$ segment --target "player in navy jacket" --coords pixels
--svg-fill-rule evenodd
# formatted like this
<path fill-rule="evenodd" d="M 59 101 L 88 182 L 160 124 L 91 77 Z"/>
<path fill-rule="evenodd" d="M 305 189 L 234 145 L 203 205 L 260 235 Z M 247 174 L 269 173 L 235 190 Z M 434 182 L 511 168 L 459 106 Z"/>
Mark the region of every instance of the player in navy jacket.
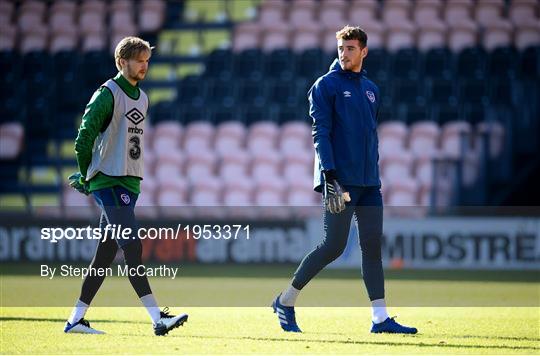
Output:
<path fill-rule="evenodd" d="M 284 331 L 300 332 L 295 317 L 294 304 L 301 290 L 316 274 L 342 254 L 347 243 L 351 220 L 354 215 L 357 226 L 362 256 L 362 274 L 372 305 L 372 323 L 371 332 L 379 332 L 415 334 L 417 329 L 400 325 L 387 314 L 386 307 L 381 252 L 382 220 L 382 202 L 378 164 L 378 144 L 376 121 L 380 98 L 379 88 L 366 77 L 366 72 L 362 70 L 362 63 L 368 52 L 366 33 L 358 27 L 346 26 L 336 33 L 339 58 L 335 60 L 328 73 L 318 79 L 309 91 L 310 115 L 313 120 L 313 137 L 316 154 L 314 178 L 315 191 L 323 192 L 325 208 L 323 241 L 305 257 L 296 271 L 289 287 L 274 300 L 273 307 Z"/>

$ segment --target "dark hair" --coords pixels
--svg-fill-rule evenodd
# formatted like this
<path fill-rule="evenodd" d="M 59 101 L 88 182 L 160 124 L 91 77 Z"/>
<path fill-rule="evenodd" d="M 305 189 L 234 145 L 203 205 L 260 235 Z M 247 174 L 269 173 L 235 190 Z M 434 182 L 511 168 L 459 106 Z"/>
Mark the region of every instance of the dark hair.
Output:
<path fill-rule="evenodd" d="M 367 47 L 367 35 L 364 30 L 359 27 L 355 27 L 347 25 L 340 30 L 336 32 L 336 39 L 351 40 L 355 39 L 359 41 L 360 47 Z"/>

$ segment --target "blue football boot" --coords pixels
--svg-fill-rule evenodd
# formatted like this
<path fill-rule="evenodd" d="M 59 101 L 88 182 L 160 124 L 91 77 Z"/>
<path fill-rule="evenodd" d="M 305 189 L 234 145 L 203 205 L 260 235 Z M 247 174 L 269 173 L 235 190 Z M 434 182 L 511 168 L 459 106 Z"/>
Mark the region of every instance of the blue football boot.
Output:
<path fill-rule="evenodd" d="M 394 320 L 394 318 L 388 317 L 384 322 L 378 323 L 372 323 L 371 333 L 385 333 L 408 334 L 415 334 L 419 331 L 413 327 L 409 327 L 401 325 Z"/>
<path fill-rule="evenodd" d="M 276 298 L 272 304 L 272 306 L 274 313 L 277 313 L 281 328 L 287 332 L 302 332 L 298 326 L 295 319 L 295 312 L 294 307 L 288 307 L 281 304 L 279 300 L 281 294 L 276 297 Z"/>

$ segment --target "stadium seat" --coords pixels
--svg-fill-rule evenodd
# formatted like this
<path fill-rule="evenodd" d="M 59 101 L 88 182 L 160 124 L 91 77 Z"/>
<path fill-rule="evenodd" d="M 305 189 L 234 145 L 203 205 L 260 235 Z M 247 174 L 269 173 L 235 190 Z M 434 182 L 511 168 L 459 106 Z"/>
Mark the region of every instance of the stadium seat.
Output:
<path fill-rule="evenodd" d="M 260 37 L 261 27 L 257 23 L 245 22 L 239 24 L 235 26 L 234 30 L 233 41 L 233 50 L 236 54 L 244 51 L 250 49 L 260 46 Z"/>
<path fill-rule="evenodd" d="M 444 124 L 442 128 L 441 141 L 441 150 L 447 157 L 454 158 L 460 158 L 469 148 L 469 141 L 472 130 L 471 126 L 468 122 L 462 121 L 452 121 Z"/>
<path fill-rule="evenodd" d="M 250 151 L 254 153 L 257 152 L 263 152 L 267 150 L 275 148 L 276 146 L 277 137 L 279 133 L 279 129 L 277 125 L 273 122 L 267 121 L 261 121 L 251 125 L 248 130 L 247 142 L 247 146 Z"/>
<path fill-rule="evenodd" d="M 413 159 L 412 154 L 408 151 L 396 151 L 398 150 L 381 155 L 380 164 L 382 176 L 383 176 L 385 181 L 392 184 L 397 181 L 406 177 L 412 177 Z"/>
<path fill-rule="evenodd" d="M 318 50 L 319 45 L 320 41 L 320 27 L 315 23 L 297 23 L 299 24 L 294 24 L 295 28 L 292 34 L 291 49 L 296 53 L 301 53 L 305 51 L 314 49 Z M 305 69 L 306 72 L 310 69 Z"/>
<path fill-rule="evenodd" d="M 202 80 L 200 76 L 190 75 L 181 80 L 178 87 L 178 99 L 181 104 L 189 104 L 201 107 L 204 105 L 206 96 L 206 81 Z"/>
<path fill-rule="evenodd" d="M 442 48 L 446 46 L 446 37 L 447 27 L 445 23 L 441 20 L 422 20 L 422 22 L 417 23 L 419 27 L 417 34 L 417 46 L 420 51 L 426 52 L 432 49 Z"/>
<path fill-rule="evenodd" d="M 236 95 L 236 86 L 230 80 L 216 79 L 208 79 L 207 82 L 208 89 L 207 90 L 206 96 L 211 99 L 214 104 L 219 105 L 226 107 L 233 107 L 235 103 Z"/>
<path fill-rule="evenodd" d="M 155 32 L 161 28 L 165 20 L 165 9 L 166 5 L 164 0 L 143 0 L 140 6 L 139 27 L 140 31 L 144 33 L 151 33 Z"/>
<path fill-rule="evenodd" d="M 239 148 L 234 148 L 229 150 L 220 152 L 219 155 L 220 155 L 219 176 L 227 182 L 236 180 L 246 176 L 248 172 L 248 166 L 250 162 L 251 157 L 249 153 Z"/>
<path fill-rule="evenodd" d="M 430 78 L 441 78 L 450 79 L 453 68 L 452 66 L 454 61 L 452 53 L 446 48 L 429 49 L 424 55 L 421 65 L 421 71 L 426 76 Z"/>
<path fill-rule="evenodd" d="M 185 175 L 191 182 L 195 182 L 203 176 L 214 176 L 215 169 L 217 157 L 215 155 L 212 151 L 207 151 L 199 149 L 197 151 L 188 153 L 187 157 Z"/>
<path fill-rule="evenodd" d="M 348 16 L 348 22 L 354 24 L 363 24 L 367 22 L 372 21 L 377 18 L 377 11 L 379 7 L 379 2 L 376 0 L 352 0 L 349 7 L 346 10 Z"/>
<path fill-rule="evenodd" d="M 417 49 L 413 48 L 407 48 L 397 51 L 391 58 L 391 78 L 402 78 L 406 79 L 413 80 L 417 79 L 420 75 L 420 55 Z"/>
<path fill-rule="evenodd" d="M 315 23 L 315 16 L 318 4 L 313 0 L 298 0 L 291 3 L 288 10 L 288 22 L 293 26 L 304 23 Z"/>
<path fill-rule="evenodd" d="M 472 11 L 474 4 L 472 0 L 457 0 L 455 1 L 449 1 L 445 2 L 444 16 L 444 20 L 452 27 L 456 24 L 460 22 L 472 22 Z"/>
<path fill-rule="evenodd" d="M 516 25 L 532 20 L 534 21 L 536 18 L 535 14 L 537 14 L 538 4 L 537 0 L 514 0 L 509 3 L 508 16 L 511 21 Z"/>
<path fill-rule="evenodd" d="M 244 142 L 246 134 L 246 129 L 243 123 L 239 121 L 226 121 L 228 122 L 223 122 L 217 126 L 214 144 L 215 146 L 215 151 L 219 153 L 229 151 L 227 150 L 239 149 L 244 146 Z"/>
<path fill-rule="evenodd" d="M 205 68 L 204 75 L 209 78 L 218 78 L 223 80 L 227 80 L 231 78 L 232 74 L 233 55 L 230 50 L 222 49 L 216 49 L 207 56 L 205 60 Z"/>
<path fill-rule="evenodd" d="M 296 55 L 296 75 L 302 78 L 310 79 L 315 78 L 319 75 L 323 73 L 324 70 L 322 60 L 323 62 L 324 52 L 319 48 L 314 48 L 310 49 L 307 49 Z M 370 53 L 371 56 L 371 50 Z"/>
<path fill-rule="evenodd" d="M 261 47 L 265 54 L 267 54 L 277 49 L 288 47 L 290 38 L 291 27 L 286 23 L 280 23 L 282 24 L 266 25 L 265 31 L 262 35 L 262 43 Z"/>
<path fill-rule="evenodd" d="M 223 183 L 218 179 L 212 176 L 201 176 L 192 182 L 192 192 L 190 202 L 193 205 L 197 207 L 215 207 L 222 204 L 222 199 L 221 195 Z M 212 215 L 217 212 L 214 210 L 208 210 L 206 215 Z M 199 211 L 199 215 L 205 215 L 203 210 Z"/>
<path fill-rule="evenodd" d="M 537 19 L 534 20 L 525 20 L 516 25 L 514 41 L 515 46 L 520 50 L 524 50 L 529 47 L 534 46 L 540 46 L 540 21 Z"/>
<path fill-rule="evenodd" d="M 409 177 L 404 177 L 401 179 L 393 182 L 389 184 L 388 191 L 388 196 L 386 205 L 392 207 L 414 207 L 418 202 L 418 192 L 419 186 L 417 182 L 413 179 Z"/>
<path fill-rule="evenodd" d="M 62 213 L 60 197 L 58 193 L 35 193 L 30 195 L 30 205 L 32 213 L 37 216 L 45 218 L 57 218 L 61 217 Z"/>
<path fill-rule="evenodd" d="M 416 0 L 414 5 L 413 16 L 414 21 L 418 24 L 424 23 L 428 23 L 441 20 L 441 15 L 443 4 L 443 0 Z"/>
<path fill-rule="evenodd" d="M 247 79 L 242 81 L 238 84 L 239 88 L 237 92 L 237 102 L 241 102 L 245 105 L 249 106 L 262 107 L 260 108 L 266 107 L 267 97 L 267 91 L 268 87 L 267 83 L 262 83 L 258 80 L 254 79 Z"/>
<path fill-rule="evenodd" d="M 182 175 L 183 171 L 182 167 L 185 159 L 181 152 L 177 150 L 175 151 L 173 150 L 166 153 L 162 153 L 156 156 L 155 168 L 154 172 L 156 179 L 160 182 L 164 182 L 171 179 L 176 179 Z"/>
<path fill-rule="evenodd" d="M 505 131 L 503 125 L 497 121 L 491 122 L 484 121 L 479 123 L 476 128 L 475 141 L 475 146 L 479 147 L 482 143 L 482 136 L 485 134 L 488 140 L 489 157 L 492 159 L 499 157 L 502 153 L 504 149 L 505 145 Z"/>
<path fill-rule="evenodd" d="M 398 52 L 399 50 L 406 49 L 414 47 L 417 28 L 413 23 L 407 20 L 399 20 L 396 22 L 386 22 L 387 31 L 386 42 L 386 48 L 389 52 L 394 53 Z"/>
<path fill-rule="evenodd" d="M 513 105 L 514 101 L 514 97 L 516 93 L 513 87 L 513 81 L 508 79 L 501 78 L 493 81 L 489 88 L 489 100 L 490 104 L 495 106 L 504 105 Z"/>
<path fill-rule="evenodd" d="M 181 178 L 165 181 L 158 184 L 158 190 L 156 202 L 158 207 L 159 207 L 161 216 L 168 217 L 190 217 L 191 209 L 185 209 L 184 206 L 188 205 L 187 191 L 189 182 Z"/>
<path fill-rule="evenodd" d="M 377 48 L 372 50 L 370 49 L 368 55 L 365 59 L 363 65 L 367 72 L 368 77 L 375 79 L 379 79 L 389 76 L 390 56 L 388 52 L 383 48 Z"/>
<path fill-rule="evenodd" d="M 158 156 L 170 150 L 174 150 L 179 148 L 182 142 L 183 134 L 183 128 L 178 122 L 174 121 L 162 121 L 157 124 L 154 130 L 153 148 Z"/>
<path fill-rule="evenodd" d="M 24 140 L 24 127 L 18 122 L 9 122 L 0 124 L 0 160 L 7 160 L 14 159 L 20 155 Z"/>
<path fill-rule="evenodd" d="M 493 20 L 485 24 L 483 34 L 482 43 L 484 48 L 489 51 L 498 48 L 511 46 L 512 42 L 513 29 L 510 22 L 502 19 L 497 20 Z"/>
<path fill-rule="evenodd" d="M 274 50 L 265 56 L 264 57 L 264 73 L 265 77 L 270 78 L 278 78 L 284 80 L 292 80 L 295 70 L 294 63 L 294 55 L 290 49 L 286 48 L 281 48 Z"/>
<path fill-rule="evenodd" d="M 479 0 L 476 5 L 475 9 L 475 13 L 474 17 L 476 22 L 483 26 L 489 26 L 495 22 L 497 22 L 502 19 L 502 15 L 503 9 L 505 5 L 504 0 Z"/>
<path fill-rule="evenodd" d="M 283 23 L 285 18 L 285 14 L 287 10 L 287 3 L 282 0 L 274 0 L 272 1 L 266 1 L 262 2 L 260 8 L 259 13 L 259 17 L 258 21 L 263 27 L 269 24 Z"/>
<path fill-rule="evenodd" d="M 320 3 L 318 23 L 327 28 L 334 28 L 338 29 L 343 26 L 344 23 L 346 23 L 345 13 L 345 9 L 348 8 L 348 3 L 344 0 L 328 0 Z"/>
<path fill-rule="evenodd" d="M 408 147 L 412 154 L 416 156 L 431 156 L 437 151 L 440 132 L 438 125 L 432 121 L 420 121 L 411 125 L 410 128 Z"/>
<path fill-rule="evenodd" d="M 281 129 L 280 140 L 280 148 L 283 152 L 292 151 L 301 151 L 307 149 L 311 144 L 311 127 L 307 123 L 299 121 L 290 121 L 282 125 Z"/>
<path fill-rule="evenodd" d="M 283 166 L 283 176 L 289 181 L 294 181 L 295 179 L 299 179 L 299 177 L 309 177 L 312 172 L 313 168 L 313 153 L 309 151 L 305 150 L 300 151 L 282 151 L 284 159 Z M 307 179 L 311 183 L 311 179 Z"/>
<path fill-rule="evenodd" d="M 459 94 L 460 102 L 463 103 L 475 104 L 486 103 L 487 99 L 487 93 L 486 84 L 484 80 L 480 79 L 471 79 L 469 80 L 462 80 L 459 86 Z"/>
<path fill-rule="evenodd" d="M 485 62 L 487 55 L 485 51 L 482 48 L 477 47 L 473 48 L 469 48 L 465 49 L 458 54 L 457 60 L 456 73 L 460 78 L 471 79 L 483 79 L 485 76 Z"/>
<path fill-rule="evenodd" d="M 277 151 L 273 150 L 267 150 L 265 151 L 260 151 L 252 152 L 253 157 L 251 169 L 251 175 L 254 179 L 258 180 L 262 180 L 266 177 L 272 177 L 277 176 L 280 169 L 281 158 L 281 154 Z"/>
<path fill-rule="evenodd" d="M 204 121 L 196 121 L 198 122 L 193 122 L 187 125 L 186 128 L 184 144 L 184 150 L 189 154 L 195 153 L 200 150 L 204 150 L 209 149 L 214 138 L 214 127 L 211 123 Z"/>
<path fill-rule="evenodd" d="M 424 91 L 423 88 L 418 85 L 418 82 L 414 81 L 411 79 L 396 79 L 393 86 L 394 91 L 392 96 L 393 100 L 396 104 L 405 103 L 415 103 L 423 100 Z"/>
<path fill-rule="evenodd" d="M 478 28 L 477 24 L 474 21 L 463 18 L 463 19 L 449 25 L 448 42 L 448 47 L 453 51 L 451 52 L 457 53 L 469 48 L 475 47 L 478 43 L 478 38 L 477 34 Z"/>
<path fill-rule="evenodd" d="M 62 190 L 62 198 L 61 203 L 63 210 L 63 215 L 68 218 L 86 218 L 86 219 L 94 217 L 96 213 L 95 205 L 92 205 L 92 198 L 84 195 L 78 192 L 72 188 L 68 186 L 64 186 Z"/>
<path fill-rule="evenodd" d="M 272 103 L 287 106 L 293 106 L 297 104 L 299 96 L 301 95 L 301 90 L 305 88 L 305 83 L 300 79 L 293 80 L 287 79 L 273 80 L 268 83 L 268 92 L 267 97 L 269 102 Z"/>
<path fill-rule="evenodd" d="M 403 122 L 395 121 L 390 121 L 382 123 L 378 126 L 379 150 L 381 157 L 386 155 L 390 155 L 396 151 L 402 151 L 405 146 L 405 142 L 408 131 L 406 126 Z"/>
<path fill-rule="evenodd" d="M 248 215 L 247 212 L 252 209 L 253 201 L 252 197 L 253 181 L 246 177 L 238 177 L 237 179 L 226 181 L 224 185 L 223 194 L 223 202 L 225 206 L 234 207 L 250 207 L 250 209 L 238 209 L 226 210 L 230 211 L 232 216 L 239 216 Z"/>
<path fill-rule="evenodd" d="M 260 80 L 262 76 L 263 68 L 262 69 L 263 59 L 263 54 L 260 49 L 251 48 L 238 53 L 234 56 L 233 74 L 235 78 L 246 78 L 254 80 Z"/>
<path fill-rule="evenodd" d="M 427 81 L 426 89 L 428 94 L 427 99 L 430 103 L 447 104 L 457 104 L 457 91 L 455 87 L 455 81 L 447 79 L 433 79 Z"/>
<path fill-rule="evenodd" d="M 540 46 L 538 47 L 527 47 L 524 51 L 520 52 L 519 59 L 519 74 L 521 78 L 540 78 Z"/>
<path fill-rule="evenodd" d="M 412 2 L 408 0 L 386 0 L 383 5 L 382 12 L 382 18 L 385 23 L 390 24 L 388 23 L 398 22 L 409 21 L 411 14 L 412 6 Z"/>

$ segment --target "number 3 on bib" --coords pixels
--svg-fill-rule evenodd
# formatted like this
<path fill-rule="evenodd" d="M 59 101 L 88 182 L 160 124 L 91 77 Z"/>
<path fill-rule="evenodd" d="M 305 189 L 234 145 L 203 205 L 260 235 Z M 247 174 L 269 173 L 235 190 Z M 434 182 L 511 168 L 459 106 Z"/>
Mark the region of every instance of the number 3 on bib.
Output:
<path fill-rule="evenodd" d="M 141 153 L 140 142 L 140 138 L 137 136 L 131 136 L 128 142 L 132 144 L 132 146 L 129 150 L 129 154 L 132 159 L 136 160 L 140 158 Z"/>

